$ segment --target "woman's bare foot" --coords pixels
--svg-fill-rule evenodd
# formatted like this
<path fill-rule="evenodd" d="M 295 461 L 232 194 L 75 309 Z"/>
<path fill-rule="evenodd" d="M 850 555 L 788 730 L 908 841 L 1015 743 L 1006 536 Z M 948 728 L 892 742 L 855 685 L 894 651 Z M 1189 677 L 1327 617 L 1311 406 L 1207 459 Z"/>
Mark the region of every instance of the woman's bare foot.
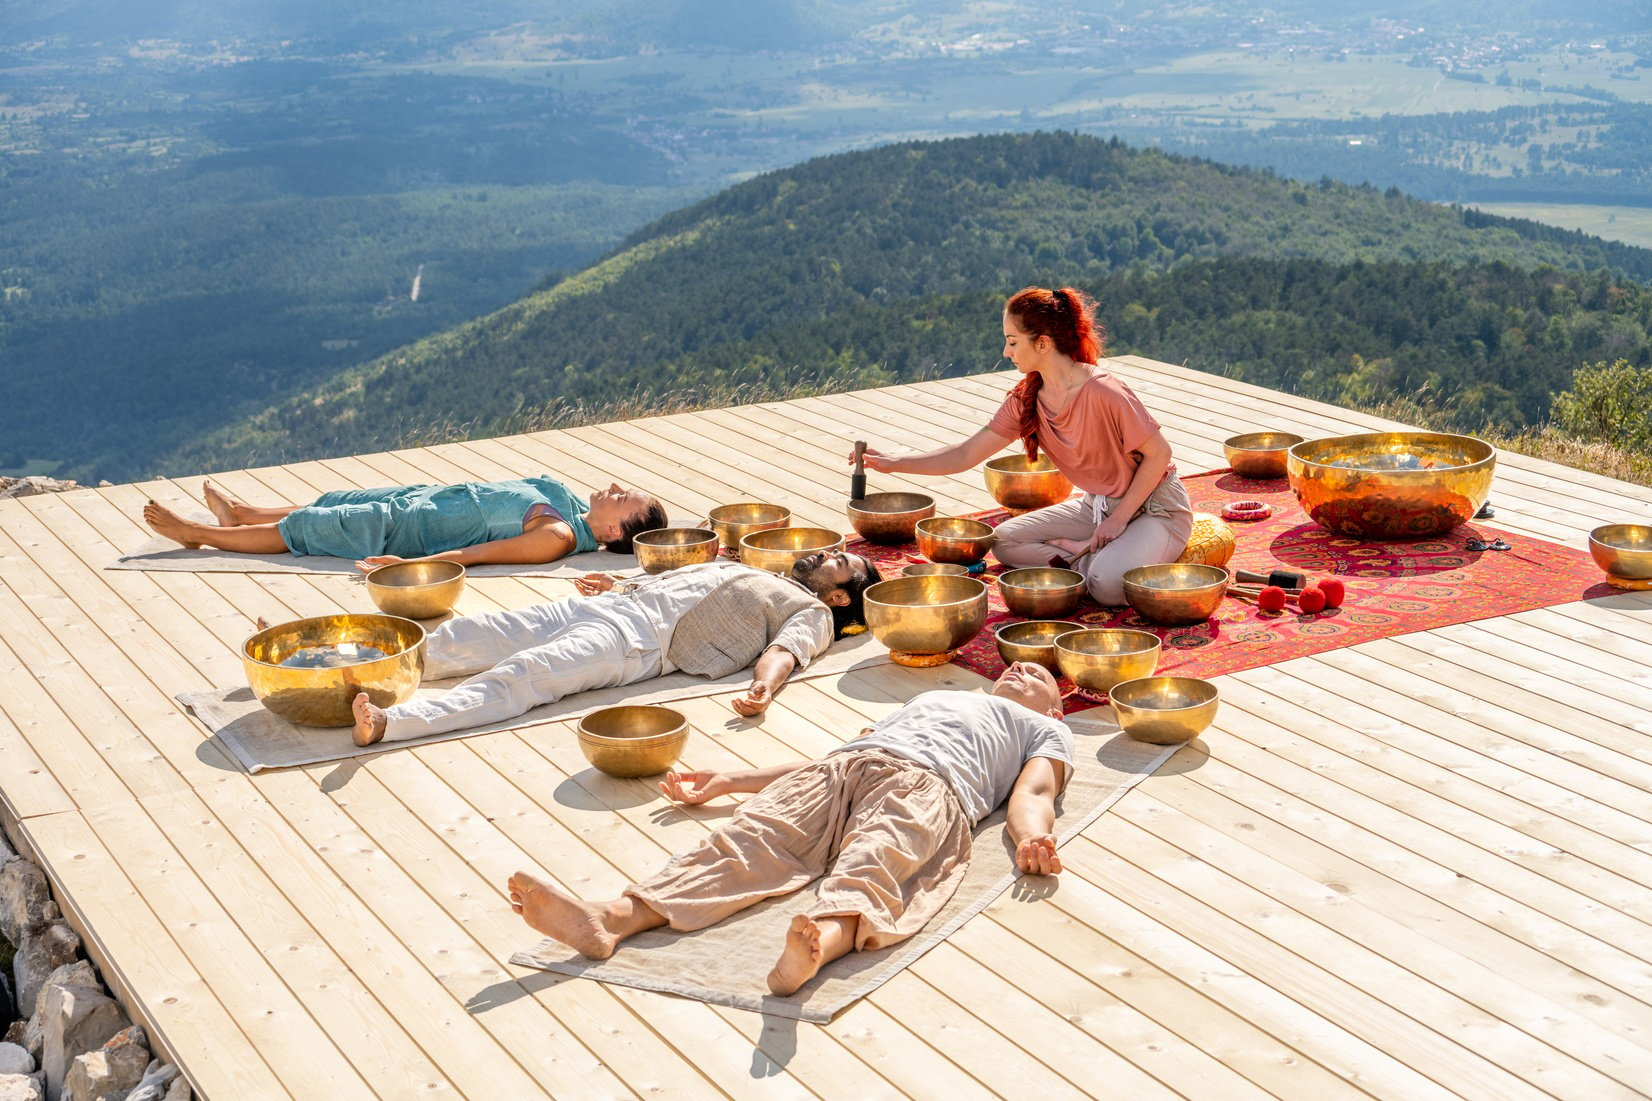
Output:
<path fill-rule="evenodd" d="M 812 918 L 802 913 L 793 917 L 780 958 L 767 977 L 767 984 L 773 994 L 789 996 L 817 974 L 822 964 L 821 928 Z"/>
<path fill-rule="evenodd" d="M 244 523 L 242 516 L 243 503 L 225 493 L 209 481 L 205 481 L 202 488 L 206 503 L 220 525 L 227 527 L 239 526 Z"/>
<path fill-rule="evenodd" d="M 199 534 L 201 526 L 185 519 L 152 499 L 146 503 L 143 512 L 143 519 L 153 530 L 164 537 L 180 543 L 187 549 L 198 549 L 201 545 Z"/>
<path fill-rule="evenodd" d="M 352 702 L 352 711 L 355 721 L 352 733 L 354 744 L 363 747 L 374 744 L 383 738 L 387 720 L 384 710 L 372 704 L 366 693 L 358 693 Z"/>
<path fill-rule="evenodd" d="M 604 921 L 604 908 L 569 895 L 550 884 L 524 872 L 517 872 L 508 882 L 511 907 L 536 931 L 570 946 L 587 958 L 606 959 L 612 955 L 619 939 L 607 927 Z"/>

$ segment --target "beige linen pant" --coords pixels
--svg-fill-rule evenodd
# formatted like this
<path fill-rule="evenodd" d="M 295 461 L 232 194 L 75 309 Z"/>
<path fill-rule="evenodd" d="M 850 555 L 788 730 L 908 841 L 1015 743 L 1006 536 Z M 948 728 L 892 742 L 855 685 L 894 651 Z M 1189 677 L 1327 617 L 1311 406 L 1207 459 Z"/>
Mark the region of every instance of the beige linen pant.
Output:
<path fill-rule="evenodd" d="M 733 818 L 692 849 L 673 858 L 662 871 L 625 890 L 664 916 L 672 929 L 685 932 L 704 928 L 764 899 L 794 891 L 822 878 L 810 917 L 858 915 L 856 950 L 881 948 L 913 936 L 947 903 L 967 870 L 971 848 L 970 825 L 958 799 L 937 772 L 885 750 L 836 753 L 784 777 L 745 801 Z"/>

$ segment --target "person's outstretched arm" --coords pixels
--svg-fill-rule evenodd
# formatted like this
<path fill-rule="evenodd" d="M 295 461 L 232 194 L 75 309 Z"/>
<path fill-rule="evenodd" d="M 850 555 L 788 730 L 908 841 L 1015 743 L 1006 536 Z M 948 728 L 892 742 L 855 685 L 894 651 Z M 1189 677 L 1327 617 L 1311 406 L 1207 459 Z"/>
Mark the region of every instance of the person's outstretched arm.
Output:
<path fill-rule="evenodd" d="M 567 524 L 551 523 L 521 534 L 442 552 L 419 559 L 404 559 L 390 555 L 371 556 L 358 561 L 358 568 L 370 569 L 376 566 L 411 560 L 449 560 L 465 565 L 494 564 L 540 564 L 557 560 L 569 553 L 577 543 Z"/>
<path fill-rule="evenodd" d="M 1015 849 L 1016 867 L 1023 872 L 1041 874 L 1058 874 L 1062 869 L 1053 832 L 1055 799 L 1064 786 L 1066 764 L 1053 758 L 1033 757 L 1024 764 L 1009 799 L 1006 826 Z"/>
<path fill-rule="evenodd" d="M 999 435 L 988 428 L 984 428 L 964 441 L 924 453 L 909 455 L 892 455 L 870 447 L 864 453 L 865 466 L 875 471 L 931 475 L 952 474 L 975 467 L 1011 443 L 1013 438 Z"/>
<path fill-rule="evenodd" d="M 797 761 L 758 769 L 724 772 L 714 771 L 668 772 L 659 785 L 660 791 L 674 802 L 684 805 L 697 805 L 723 794 L 756 793 L 775 781 L 812 763 L 811 761 Z"/>
<path fill-rule="evenodd" d="M 753 668 L 753 680 L 746 692 L 732 701 L 732 708 L 742 716 L 753 717 L 765 711 L 775 694 L 797 666 L 797 657 L 782 646 L 772 645 L 759 656 Z"/>

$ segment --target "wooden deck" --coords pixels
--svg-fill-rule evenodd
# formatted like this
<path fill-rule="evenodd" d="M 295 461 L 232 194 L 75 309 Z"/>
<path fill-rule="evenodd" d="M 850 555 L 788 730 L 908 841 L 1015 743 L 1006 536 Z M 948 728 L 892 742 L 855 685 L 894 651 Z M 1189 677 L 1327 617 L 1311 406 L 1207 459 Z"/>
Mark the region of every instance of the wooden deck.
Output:
<path fill-rule="evenodd" d="M 532 940 L 502 897 L 511 870 L 537 867 L 578 892 L 608 895 L 704 829 L 694 821 L 655 821 L 656 801 L 587 771 L 564 723 L 253 777 L 240 772 L 172 701 L 177 692 L 243 683 L 236 649 L 256 616 L 296 617 L 367 605 L 347 578 L 110 572 L 99 567 L 147 538 L 138 516 L 144 498 L 200 499 L 196 479 L 0 502 L 0 786 L 8 828 L 46 868 L 102 971 L 202 1095 L 217 1100 L 356 1098 L 1067 1096 L 1222 1098 L 1612 1098 L 1652 1091 L 1652 593 L 1624 595 L 1395 638 L 1222 678 L 1224 707 L 1203 748 L 1184 749 L 1064 851 L 1069 870 L 1045 899 L 1009 894 L 906 972 L 823 1027 L 508 967 L 507 956 Z M 990 376 L 225 474 L 222 483 L 252 501 L 304 500 L 332 487 L 556 472 L 587 487 L 616 479 L 659 491 L 680 521 L 732 499 L 780 499 L 805 523 L 843 527 L 844 456 L 853 437 L 913 448 L 954 439 L 984 423 L 1008 381 Z M 976 683 L 966 671 L 887 669 L 788 687 L 761 725 L 734 724 L 725 696 L 691 702 L 690 764 L 761 763 L 817 753 L 925 687 Z M 1263 426 L 1319 435 L 1381 426 L 1376 419 L 1160 363 L 1127 359 L 1116 366 L 1164 424 L 1184 473 L 1223 465 L 1222 438 Z M 1648 516 L 1652 491 L 1506 454 L 1494 492 L 1499 525 L 1578 546 L 1596 524 Z M 464 611 L 568 595 L 561 580 L 473 581 Z M 921 481 L 947 511 L 989 506 L 977 473 Z"/>

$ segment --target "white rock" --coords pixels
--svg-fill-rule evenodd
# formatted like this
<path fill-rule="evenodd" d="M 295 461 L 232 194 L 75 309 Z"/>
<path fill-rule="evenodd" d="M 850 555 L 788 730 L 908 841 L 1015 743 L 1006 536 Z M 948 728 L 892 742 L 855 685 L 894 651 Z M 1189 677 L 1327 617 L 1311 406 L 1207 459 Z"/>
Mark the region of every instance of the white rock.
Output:
<path fill-rule="evenodd" d="M 0 1075 L 0 1101 L 44 1101 L 45 1095 L 38 1076 L 18 1075 Z"/>
<path fill-rule="evenodd" d="M 92 964 L 86 960 L 82 959 L 58 968 L 49 975 L 44 986 L 33 1004 L 30 1017 L 14 1037 L 9 1031 L 7 1039 L 21 1043 L 37 1062 L 42 1058 L 44 1043 L 45 994 L 54 986 L 77 986 L 101 989 L 101 985 Z"/>
<path fill-rule="evenodd" d="M 125 1101 L 190 1101 L 190 1091 L 187 1083 L 179 1074 L 178 1067 L 155 1060 L 150 1063 L 137 1087 L 128 1095 Z"/>
<path fill-rule="evenodd" d="M 7 1043 L 0 1043 L 0 1075 L 31 1075 L 36 1069 L 34 1060 L 27 1050 L 15 1044 Z"/>
<path fill-rule="evenodd" d="M 46 1075 L 48 1097 L 61 1098 L 64 1082 L 72 1062 L 77 1056 L 101 1047 L 128 1024 L 118 1005 L 99 989 L 91 987 L 51 985 L 47 987 L 42 1015 L 43 1047 L 41 1063 Z"/>
<path fill-rule="evenodd" d="M 51 974 L 58 968 L 74 962 L 80 953 L 81 943 L 79 936 L 65 924 L 56 922 L 37 932 L 26 934 L 17 944 L 18 951 L 13 963 L 19 1005 L 33 1005 Z"/>
<path fill-rule="evenodd" d="M 150 1059 L 142 1026 L 133 1025 L 118 1032 L 97 1050 L 75 1057 L 64 1082 L 63 1101 L 108 1101 L 115 1098 L 124 1099 L 140 1084 Z"/>
<path fill-rule="evenodd" d="M 51 896 L 47 879 L 41 869 L 32 862 L 14 855 L 0 862 L 0 937 L 20 948 L 26 935 L 37 933 L 59 917 L 56 905 Z"/>

